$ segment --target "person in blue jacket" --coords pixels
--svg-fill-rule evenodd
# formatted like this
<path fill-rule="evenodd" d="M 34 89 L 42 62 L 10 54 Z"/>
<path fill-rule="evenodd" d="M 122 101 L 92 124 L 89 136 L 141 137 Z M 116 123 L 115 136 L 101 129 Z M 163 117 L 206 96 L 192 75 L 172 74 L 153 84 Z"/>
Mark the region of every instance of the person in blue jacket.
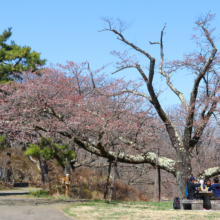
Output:
<path fill-rule="evenodd" d="M 213 184 L 209 187 L 208 191 L 213 191 L 214 197 L 215 198 L 220 197 L 220 188 L 219 179 L 220 178 L 216 177 L 214 179 L 214 184 Z"/>

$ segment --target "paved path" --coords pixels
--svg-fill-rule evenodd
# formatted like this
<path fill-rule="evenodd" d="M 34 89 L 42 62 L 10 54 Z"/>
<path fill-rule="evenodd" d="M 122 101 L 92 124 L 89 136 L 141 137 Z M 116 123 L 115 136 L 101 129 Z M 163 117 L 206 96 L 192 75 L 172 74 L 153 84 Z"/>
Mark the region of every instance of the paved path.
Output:
<path fill-rule="evenodd" d="M 41 188 L 36 188 L 27 187 L 23 188 L 15 188 L 11 190 L 1 190 L 0 192 L 0 196 L 11 195 L 21 195 L 30 194 L 30 191 L 34 191 L 41 190 Z"/>
<path fill-rule="evenodd" d="M 40 205 L 38 206 L 0 206 L 0 220 L 69 220 L 74 219 L 64 214 L 61 209 L 62 205 L 56 206 L 58 205 L 50 205 L 44 206 Z"/>
<path fill-rule="evenodd" d="M 27 198 L 13 195 L 29 194 L 29 190 L 34 190 L 29 188 L 24 189 L 1 191 L 0 192 L 0 220 L 68 220 L 75 219 L 66 215 L 62 212 L 62 208 L 66 207 L 70 204 L 76 202 L 82 202 L 79 200 L 59 200 L 36 198 Z"/>

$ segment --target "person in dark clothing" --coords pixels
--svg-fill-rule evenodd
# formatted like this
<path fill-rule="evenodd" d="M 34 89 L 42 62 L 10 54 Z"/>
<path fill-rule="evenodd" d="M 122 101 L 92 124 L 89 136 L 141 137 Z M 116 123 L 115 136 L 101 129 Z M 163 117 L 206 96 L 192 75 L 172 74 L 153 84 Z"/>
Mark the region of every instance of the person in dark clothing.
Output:
<path fill-rule="evenodd" d="M 219 179 L 220 178 L 216 177 L 214 179 L 214 184 L 213 184 L 209 187 L 208 191 L 213 191 L 214 197 L 215 198 L 220 197 L 220 188 Z"/>
<path fill-rule="evenodd" d="M 202 186 L 200 185 L 202 184 L 198 183 L 199 184 L 195 183 L 195 179 L 194 177 L 190 177 L 190 181 L 187 183 L 188 191 L 188 195 L 187 199 L 192 199 L 190 200 L 197 199 L 202 199 L 198 196 L 196 196 L 196 188 Z"/>
<path fill-rule="evenodd" d="M 211 185 L 211 180 L 209 179 L 208 178 L 205 182 L 204 186 L 203 184 L 203 188 L 204 190 L 207 186 L 208 189 Z"/>

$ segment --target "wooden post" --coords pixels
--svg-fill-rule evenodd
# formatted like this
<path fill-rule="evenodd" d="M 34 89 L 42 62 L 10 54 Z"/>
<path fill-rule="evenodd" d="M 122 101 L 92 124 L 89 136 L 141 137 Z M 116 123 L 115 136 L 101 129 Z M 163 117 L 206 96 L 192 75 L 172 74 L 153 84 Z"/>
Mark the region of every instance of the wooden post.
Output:
<path fill-rule="evenodd" d="M 67 184 L 65 184 L 66 188 L 66 195 L 68 198 L 69 190 L 69 185 Z M 66 174 L 66 181 L 69 181 L 69 174 Z"/>

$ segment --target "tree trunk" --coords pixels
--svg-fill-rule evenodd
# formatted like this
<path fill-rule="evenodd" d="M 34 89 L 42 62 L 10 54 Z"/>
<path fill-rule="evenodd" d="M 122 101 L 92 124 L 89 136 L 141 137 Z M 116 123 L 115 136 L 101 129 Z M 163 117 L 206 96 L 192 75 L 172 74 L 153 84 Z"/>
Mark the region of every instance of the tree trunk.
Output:
<path fill-rule="evenodd" d="M 72 172 L 71 162 L 66 159 L 68 158 L 64 159 L 66 160 L 64 172 L 64 176 L 66 176 L 68 173 L 70 177 L 71 174 Z"/>
<path fill-rule="evenodd" d="M 108 192 L 108 191 L 109 177 L 110 179 L 111 167 L 112 161 L 109 160 L 108 174 L 107 180 L 105 188 L 104 197 L 105 200 Z"/>
<path fill-rule="evenodd" d="M 39 160 L 41 172 L 43 185 L 44 184 L 48 184 L 49 182 L 48 172 L 48 168 L 47 161 L 43 158 L 41 157 Z"/>
<path fill-rule="evenodd" d="M 187 180 L 189 179 L 192 174 L 191 159 L 190 153 L 188 150 L 180 149 L 178 153 L 178 160 L 176 163 L 176 181 L 178 192 L 180 198 L 185 198 L 186 196 L 185 192 Z"/>
<path fill-rule="evenodd" d="M 114 163 L 114 167 L 113 172 L 111 185 L 109 199 L 109 204 L 111 201 L 114 187 L 115 177 L 117 165 L 117 163 Z"/>
<path fill-rule="evenodd" d="M 161 171 L 159 165 L 158 168 L 158 185 L 159 199 L 159 203 L 161 200 Z"/>
<path fill-rule="evenodd" d="M 155 177 L 154 186 L 154 202 L 158 201 L 157 200 L 157 191 L 158 183 L 157 185 L 158 179 L 158 177 L 156 173 Z M 157 168 L 156 171 L 157 172 Z"/>
<path fill-rule="evenodd" d="M 40 164 L 39 160 L 35 160 L 32 156 L 29 156 L 30 161 L 34 163 L 34 165 L 35 163 L 39 171 L 40 170 L 41 172 Z"/>
<path fill-rule="evenodd" d="M 158 178 L 158 193 L 159 191 L 158 195 L 159 199 L 158 197 L 159 203 L 161 200 L 161 175 L 160 171 L 161 173 L 160 167 L 157 159 L 157 164 Z M 158 153 L 157 157 L 158 159 L 160 155 L 160 151 L 158 147 Z"/>
<path fill-rule="evenodd" d="M 0 179 L 6 183 L 10 182 L 10 178 L 12 175 L 11 169 L 6 167 L 0 167 Z"/>
<path fill-rule="evenodd" d="M 154 186 L 154 202 L 158 201 L 157 200 L 157 193 L 158 195 L 157 190 L 157 186 L 159 190 L 159 202 L 160 200 L 160 172 L 158 164 L 159 152 L 159 148 L 157 154 L 156 159 L 156 172 Z"/>

